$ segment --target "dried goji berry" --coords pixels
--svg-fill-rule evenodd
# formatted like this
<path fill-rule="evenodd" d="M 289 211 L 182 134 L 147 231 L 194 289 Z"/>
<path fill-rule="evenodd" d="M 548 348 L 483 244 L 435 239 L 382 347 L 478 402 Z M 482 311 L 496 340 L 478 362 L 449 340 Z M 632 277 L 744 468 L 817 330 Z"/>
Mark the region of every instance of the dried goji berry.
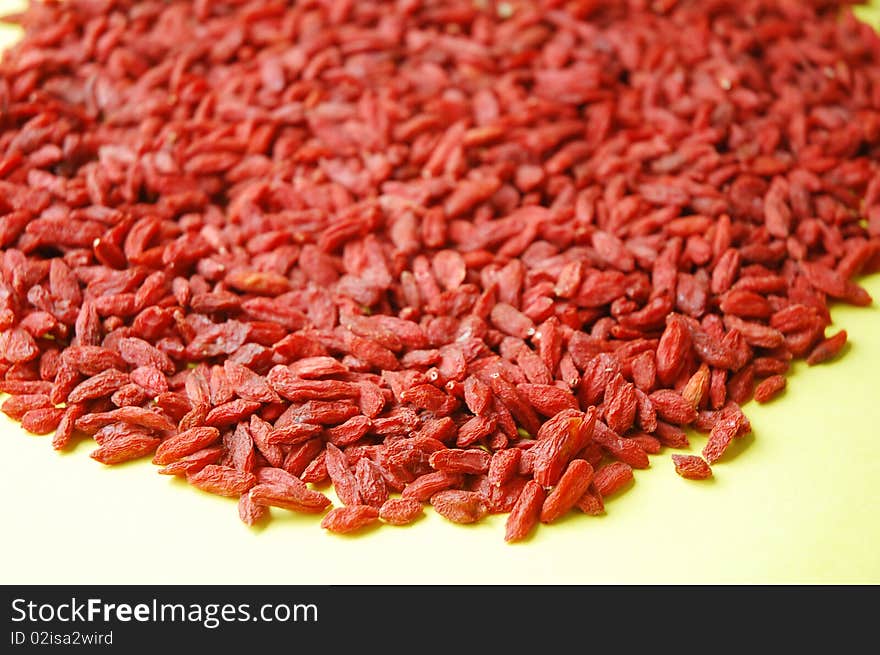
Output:
<path fill-rule="evenodd" d="M 700 480 L 708 478 L 712 476 L 712 472 L 710 466 L 701 458 L 696 456 L 682 455 L 673 455 L 672 458 L 675 468 L 677 474 L 685 478 L 695 480 Z"/>

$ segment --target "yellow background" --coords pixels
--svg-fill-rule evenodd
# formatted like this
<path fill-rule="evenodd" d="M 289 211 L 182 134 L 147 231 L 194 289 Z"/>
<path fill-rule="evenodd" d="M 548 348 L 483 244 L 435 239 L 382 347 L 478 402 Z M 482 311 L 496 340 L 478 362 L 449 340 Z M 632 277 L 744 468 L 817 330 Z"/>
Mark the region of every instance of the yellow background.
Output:
<path fill-rule="evenodd" d="M 335 537 L 318 528 L 319 518 L 274 509 L 272 520 L 263 529 L 251 530 L 238 521 L 235 501 L 211 496 L 157 473 L 148 461 L 106 468 L 86 456 L 93 444 L 83 441 L 72 453 L 55 454 L 47 438 L 28 435 L 15 423 L 0 414 L 0 521 L 0 583 L 695 583 L 880 583 L 880 384 L 880 310 L 876 304 L 868 309 L 834 308 L 835 328 L 847 328 L 851 343 L 843 359 L 815 368 L 796 365 L 784 396 L 766 406 L 747 405 L 755 435 L 744 439 L 715 468 L 715 480 L 697 483 L 676 477 L 667 451 L 652 458 L 652 469 L 637 472 L 633 488 L 608 502 L 608 515 L 597 519 L 574 512 L 554 526 L 540 527 L 531 541 L 513 546 L 503 543 L 504 517 L 493 517 L 475 526 L 455 526 L 428 511 L 423 519 L 408 528 L 383 526 L 358 537 Z M 880 301 L 880 274 L 863 281 L 874 297 Z M 700 452 L 706 437 L 693 436 L 691 452 Z M 0 0 L 0 10 L 17 4 Z M 16 33 L 5 31 L 7 43 Z"/>

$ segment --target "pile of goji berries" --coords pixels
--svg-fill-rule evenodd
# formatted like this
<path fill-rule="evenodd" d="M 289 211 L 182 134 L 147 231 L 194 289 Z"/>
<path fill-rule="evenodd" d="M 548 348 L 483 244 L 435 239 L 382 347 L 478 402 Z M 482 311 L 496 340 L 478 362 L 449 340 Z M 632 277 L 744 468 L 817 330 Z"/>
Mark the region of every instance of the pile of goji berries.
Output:
<path fill-rule="evenodd" d="M 508 513 L 507 538 L 514 541 L 574 509 L 593 515 L 663 448 L 688 446 L 687 428 L 710 433 L 702 456 L 673 456 L 682 477 L 704 479 L 734 439 L 750 430 L 740 404 L 768 400 L 783 389 L 791 359 L 824 362 L 844 347 L 845 332 L 826 337 L 830 299 L 866 306 L 872 299 L 852 278 L 880 267 L 880 40 L 837 2 L 618 0 L 179 1 L 72 0 L 34 4 L 18 18 L 26 36 L 4 56 L 0 78 L 0 367 L 3 411 L 62 449 L 82 438 L 95 439 L 94 459 L 109 464 L 145 457 L 204 491 L 239 498 L 240 518 L 250 525 L 266 517 L 269 507 L 322 514 L 332 503 L 320 486 L 331 481 L 341 505 L 325 514 L 322 526 L 343 533 L 376 522 L 409 524 L 427 503 L 452 522 L 474 522 L 488 513 Z"/>

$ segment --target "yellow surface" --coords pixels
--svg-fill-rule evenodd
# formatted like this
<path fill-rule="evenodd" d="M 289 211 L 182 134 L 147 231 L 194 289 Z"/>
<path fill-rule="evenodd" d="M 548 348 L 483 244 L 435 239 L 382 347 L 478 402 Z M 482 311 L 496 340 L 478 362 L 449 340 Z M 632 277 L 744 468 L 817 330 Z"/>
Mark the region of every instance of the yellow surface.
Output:
<path fill-rule="evenodd" d="M 275 510 L 267 527 L 252 531 L 238 521 L 235 502 L 201 493 L 180 481 L 157 475 L 153 466 L 145 462 L 107 468 L 86 456 L 93 444 L 83 442 L 69 454 L 54 454 L 47 437 L 31 436 L 0 414 L 0 518 L 3 530 L 0 583 L 627 583 L 880 583 L 880 384 L 880 310 L 876 305 L 866 309 L 835 307 L 835 327 L 847 328 L 852 341 L 845 358 L 817 368 L 796 365 L 785 395 L 767 406 L 746 406 L 755 431 L 715 466 L 714 481 L 688 482 L 676 476 L 667 451 L 652 459 L 652 469 L 637 472 L 634 488 L 608 502 L 608 514 L 600 519 L 574 513 L 551 527 L 541 527 L 530 541 L 512 547 L 502 542 L 504 517 L 495 517 L 475 526 L 456 526 L 431 513 L 410 528 L 380 527 L 360 537 L 334 537 L 318 528 L 319 518 Z M 880 274 L 862 282 L 880 300 Z M 693 436 L 691 452 L 700 452 L 706 437 Z"/>

